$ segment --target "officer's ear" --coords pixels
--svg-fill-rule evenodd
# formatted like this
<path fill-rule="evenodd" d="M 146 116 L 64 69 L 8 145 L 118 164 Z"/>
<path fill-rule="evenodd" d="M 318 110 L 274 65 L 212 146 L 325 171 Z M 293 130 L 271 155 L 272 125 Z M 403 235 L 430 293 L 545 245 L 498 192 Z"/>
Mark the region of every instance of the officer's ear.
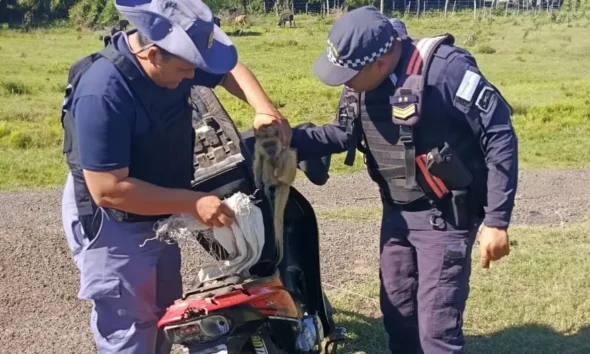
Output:
<path fill-rule="evenodd" d="M 375 60 L 373 64 L 376 70 L 381 74 L 389 74 L 390 61 L 386 55 L 384 55 L 379 58 Z"/>
<path fill-rule="evenodd" d="M 158 48 L 154 47 L 156 46 L 150 46 L 146 51 L 146 55 L 147 59 L 151 64 L 155 64 L 158 60 Z"/>
<path fill-rule="evenodd" d="M 380 73 L 388 76 L 396 65 L 399 58 L 399 53 L 394 52 L 394 46 L 385 53 L 375 61 L 376 66 L 377 66 Z"/>

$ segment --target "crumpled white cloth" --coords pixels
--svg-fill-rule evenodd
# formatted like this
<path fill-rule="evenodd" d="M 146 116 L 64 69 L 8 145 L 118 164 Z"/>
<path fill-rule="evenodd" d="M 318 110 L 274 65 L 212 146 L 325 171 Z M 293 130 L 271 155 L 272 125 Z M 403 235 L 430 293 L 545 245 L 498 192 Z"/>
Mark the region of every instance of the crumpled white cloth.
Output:
<path fill-rule="evenodd" d="M 238 192 L 223 201 L 235 212 L 235 219 L 230 227 L 213 227 L 213 236 L 228 253 L 229 259 L 217 261 L 204 265 L 198 272 L 197 279 L 199 283 L 222 276 L 233 274 L 249 275 L 249 270 L 260 258 L 264 244 L 264 225 L 261 211 L 246 194 Z M 191 214 L 176 214 L 156 224 L 156 237 L 160 239 L 170 239 L 177 240 L 181 238 L 190 238 L 191 234 L 211 229 L 209 227 L 200 223 Z"/>

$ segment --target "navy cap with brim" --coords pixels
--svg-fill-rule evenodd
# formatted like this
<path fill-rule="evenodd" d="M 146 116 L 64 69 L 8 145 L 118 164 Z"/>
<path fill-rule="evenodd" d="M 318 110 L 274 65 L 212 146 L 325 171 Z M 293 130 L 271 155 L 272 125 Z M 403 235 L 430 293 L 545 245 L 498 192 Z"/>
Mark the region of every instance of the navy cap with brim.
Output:
<path fill-rule="evenodd" d="M 389 20 L 397 34 L 402 40 L 408 38 L 407 31 L 406 27 L 404 22 L 398 19 L 394 18 Z"/>
<path fill-rule="evenodd" d="M 327 53 L 323 53 L 316 60 L 313 66 L 313 73 L 323 84 L 330 86 L 339 86 L 344 84 L 354 78 L 361 70 L 352 68 L 340 66 L 329 60 Z"/>
<path fill-rule="evenodd" d="M 326 50 L 315 60 L 313 67 L 313 74 L 323 83 L 330 86 L 339 86 L 345 84 L 356 76 L 365 67 L 376 60 L 392 46 L 397 34 L 389 20 L 373 6 L 363 6 L 349 12 L 335 21 L 328 34 Z"/>
<path fill-rule="evenodd" d="M 185 10 L 184 17 L 170 18 L 163 15 L 160 7 L 164 5 L 162 0 L 115 0 L 115 5 L 117 9 L 136 29 L 147 37 L 159 47 L 187 61 L 197 68 L 216 74 L 224 74 L 232 70 L 237 63 L 238 55 L 235 47 L 228 36 L 217 26 L 213 22 L 213 17 L 208 7 L 200 1 L 191 1 L 186 4 L 177 4 Z M 187 13 L 195 18 L 187 23 Z M 183 3 L 190 0 L 181 0 L 176 3 Z M 198 17 L 199 12 L 204 14 L 203 18 Z M 182 27 L 178 22 L 184 22 Z M 197 10 L 190 7 L 199 7 Z"/>

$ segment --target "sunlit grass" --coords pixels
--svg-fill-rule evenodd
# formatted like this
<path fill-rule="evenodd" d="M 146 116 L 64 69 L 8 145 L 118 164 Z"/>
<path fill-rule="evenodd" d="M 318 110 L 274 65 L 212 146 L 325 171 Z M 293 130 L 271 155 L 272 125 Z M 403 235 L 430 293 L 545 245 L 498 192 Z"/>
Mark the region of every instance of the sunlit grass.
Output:
<path fill-rule="evenodd" d="M 587 295 L 590 291 L 590 225 L 583 224 L 566 227 L 511 227 L 511 241 L 516 241 L 509 256 L 491 265 L 490 270 L 481 268 L 477 249 L 473 250 L 471 290 L 464 317 L 464 330 L 467 340 L 466 353 L 491 354 L 507 353 L 519 354 L 590 353 L 590 300 Z M 338 325 L 347 327 L 349 340 L 344 353 L 385 353 L 387 349 L 386 337 L 379 309 L 379 292 L 378 275 L 376 271 L 372 279 L 363 284 L 349 284 L 341 287 L 356 294 L 325 288 L 336 311 Z"/>
<path fill-rule="evenodd" d="M 409 32 L 416 37 L 450 32 L 455 36 L 457 45 L 465 47 L 474 54 L 482 71 L 502 92 L 514 109 L 513 121 L 520 139 L 520 168 L 578 168 L 590 165 L 590 76 L 588 21 L 575 19 L 569 23 L 552 22 L 548 16 L 495 17 L 474 21 L 470 13 L 447 18 L 430 16 L 405 19 Z M 97 33 L 77 31 L 70 29 L 51 29 L 23 33 L 11 30 L 0 30 L 0 143 L 0 166 L 11 166 L 0 171 L 0 190 L 34 186 L 45 187 L 61 185 L 66 169 L 65 161 L 60 156 L 62 135 L 59 114 L 68 67 L 77 59 L 102 47 Z M 325 38 L 333 19 L 300 15 L 297 20 L 298 28 L 278 28 L 274 17 L 253 18 L 243 37 L 232 37 L 238 48 L 240 58 L 256 75 L 271 98 L 294 125 L 306 121 L 322 124 L 333 121 L 340 89 L 322 85 L 311 72 L 313 62 L 324 49 Z M 249 129 L 254 114 L 249 106 L 232 97 L 222 89 L 217 89 L 218 94 L 240 129 Z M 332 173 L 347 173 L 364 169 L 360 158 L 352 168 L 343 165 L 343 155 L 333 158 Z M 22 161 L 28 156 L 37 156 L 33 161 Z M 223 26 L 228 32 L 232 27 Z"/>

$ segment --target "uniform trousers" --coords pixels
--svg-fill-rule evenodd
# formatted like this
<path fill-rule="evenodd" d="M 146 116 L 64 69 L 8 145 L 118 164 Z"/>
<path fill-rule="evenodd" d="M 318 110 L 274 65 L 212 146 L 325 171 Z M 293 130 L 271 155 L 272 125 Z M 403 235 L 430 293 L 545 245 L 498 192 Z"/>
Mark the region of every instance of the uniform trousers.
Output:
<path fill-rule="evenodd" d="M 464 308 L 469 294 L 469 281 L 471 270 L 471 253 L 480 220 L 474 217 L 464 229 L 453 227 L 453 220 L 444 215 L 434 222 L 435 226 L 430 222 L 435 210 L 404 211 L 397 207 L 384 202 L 380 246 L 380 304 L 385 328 L 389 338 L 389 347 L 392 353 L 408 354 L 419 353 L 435 354 L 462 353 L 465 341 L 462 329 Z"/>
<path fill-rule="evenodd" d="M 90 318 L 90 325 L 99 354 L 168 354 L 171 350 L 171 344 L 165 340 L 163 332 L 158 330 L 157 322 L 168 306 L 182 296 L 181 263 L 180 251 L 177 245 L 154 240 L 144 241 L 155 236 L 154 222 L 121 222 L 113 218 L 112 214 L 104 209 L 99 209 L 93 221 L 97 227 L 96 235 L 89 239 L 79 220 L 74 196 L 73 179 L 69 175 L 64 190 L 62 204 L 63 225 L 68 245 L 72 253 L 74 261 L 80 272 L 80 286 L 78 298 L 92 301 L 93 306 Z"/>

